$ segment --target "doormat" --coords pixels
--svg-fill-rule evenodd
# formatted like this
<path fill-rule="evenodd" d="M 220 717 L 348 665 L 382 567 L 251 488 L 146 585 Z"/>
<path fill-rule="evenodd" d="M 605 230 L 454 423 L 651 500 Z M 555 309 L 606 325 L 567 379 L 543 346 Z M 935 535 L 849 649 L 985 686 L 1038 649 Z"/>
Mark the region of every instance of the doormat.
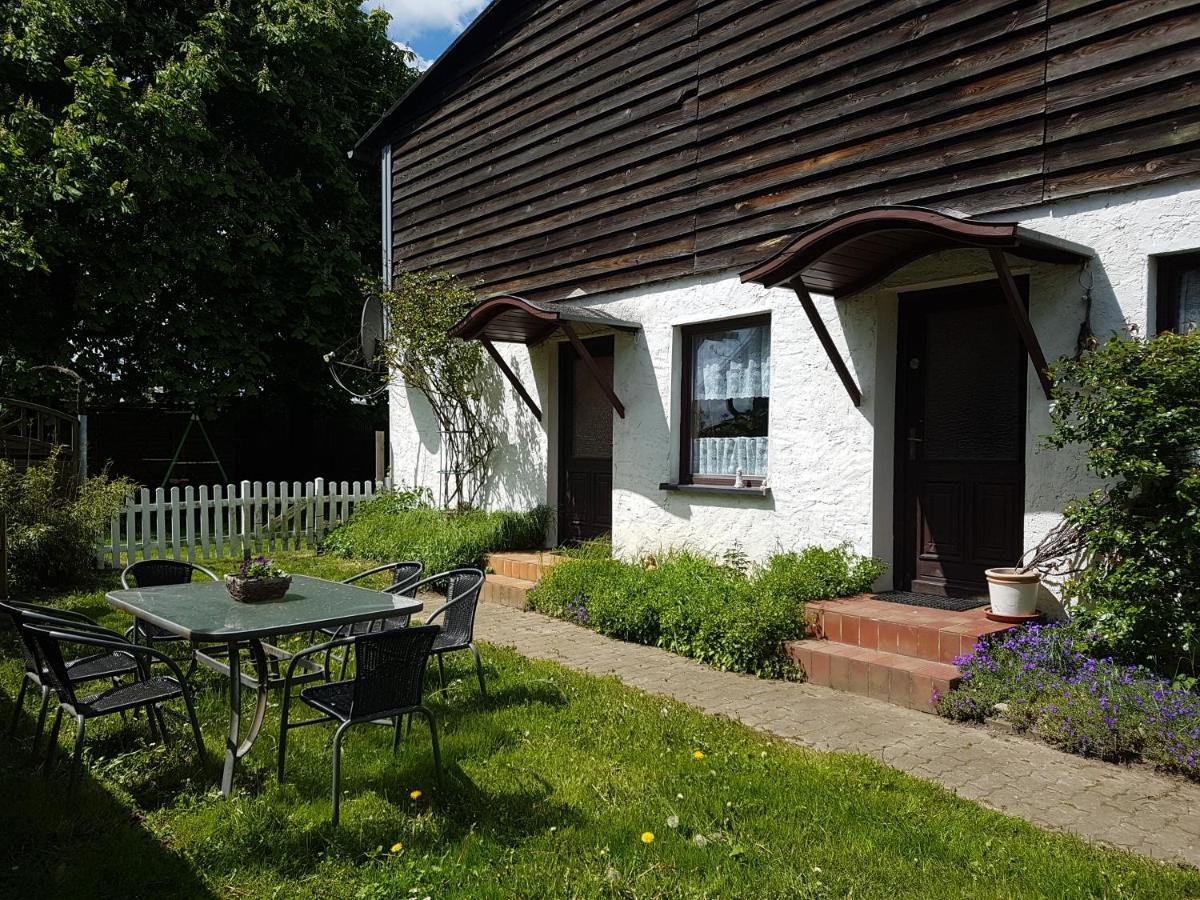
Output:
<path fill-rule="evenodd" d="M 964 612 L 987 606 L 989 602 L 987 598 L 970 598 L 950 597 L 905 591 L 894 590 L 875 594 L 874 598 L 886 602 L 958 612 Z"/>

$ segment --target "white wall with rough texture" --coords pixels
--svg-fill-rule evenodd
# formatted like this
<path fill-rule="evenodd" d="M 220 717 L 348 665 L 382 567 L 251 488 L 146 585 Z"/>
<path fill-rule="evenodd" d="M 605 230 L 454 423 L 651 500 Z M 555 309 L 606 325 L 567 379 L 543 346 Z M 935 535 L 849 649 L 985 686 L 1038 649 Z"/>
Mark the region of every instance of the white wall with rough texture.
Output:
<path fill-rule="evenodd" d="M 548 428 L 554 426 L 553 405 L 546 362 L 547 349 L 499 343 L 496 347 L 543 410 L 543 420 L 540 424 L 498 369 L 490 367 L 491 375 L 481 389 L 499 442 L 491 476 L 481 499 L 484 506 L 497 509 L 524 509 L 553 500 L 547 494 Z M 428 488 L 438 505 L 445 501 L 446 484 L 443 474 L 448 465 L 438 423 L 426 398 L 418 391 L 406 387 L 397 376 L 389 389 L 389 422 L 391 446 L 391 477 L 397 486 Z"/>
<path fill-rule="evenodd" d="M 642 332 L 615 336 L 615 390 L 626 406 L 626 418 L 614 417 L 613 539 L 618 553 L 629 556 L 685 546 L 716 555 L 735 545 L 754 558 L 805 544 L 849 542 L 855 549 L 891 560 L 897 297 L 901 292 L 995 277 L 985 253 L 963 250 L 936 254 L 905 268 L 858 297 L 837 301 L 817 296 L 815 302 L 864 394 L 860 408 L 852 405 L 792 291 L 740 284 L 736 274 L 685 280 L 570 302 L 573 306 L 600 306 L 619 318 L 642 323 Z M 1049 360 L 1073 354 L 1085 309 L 1084 288 L 1092 287 L 1091 329 L 1096 336 L 1152 330 L 1152 255 L 1200 248 L 1200 183 L 1199 179 L 1093 196 L 988 217 L 996 221 L 1010 221 L 1093 248 L 1097 257 L 1086 267 L 1045 265 L 1010 257 L 1013 272 L 1030 276 L 1030 315 Z M 763 312 L 772 313 L 772 393 L 770 411 L 770 497 L 733 497 L 660 491 L 658 484 L 677 480 L 681 325 Z M 529 352 L 522 346 L 504 346 L 501 351 L 533 391 L 545 414 L 540 426 L 500 375 L 486 389 L 497 403 L 497 422 L 505 436 L 488 505 L 525 507 L 537 502 L 555 502 L 556 348 L 552 343 Z M 1042 450 L 1040 440 L 1049 428 L 1048 406 L 1032 369 L 1028 372 L 1025 539 L 1030 546 L 1052 525 L 1065 501 L 1092 488 L 1075 454 Z M 397 385 L 392 392 L 393 477 L 400 483 L 437 484 L 437 437 L 423 400 Z"/>

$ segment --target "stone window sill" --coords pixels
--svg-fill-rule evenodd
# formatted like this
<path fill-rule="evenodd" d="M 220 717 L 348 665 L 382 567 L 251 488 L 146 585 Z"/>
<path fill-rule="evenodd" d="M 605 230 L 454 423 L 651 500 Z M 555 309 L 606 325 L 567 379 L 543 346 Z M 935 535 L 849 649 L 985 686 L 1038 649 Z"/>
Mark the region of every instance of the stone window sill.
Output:
<path fill-rule="evenodd" d="M 730 486 L 708 485 L 677 483 L 660 483 L 659 489 L 666 491 L 684 493 L 750 497 L 755 498 L 764 498 L 770 496 L 771 487 L 747 487 L 737 488 Z"/>

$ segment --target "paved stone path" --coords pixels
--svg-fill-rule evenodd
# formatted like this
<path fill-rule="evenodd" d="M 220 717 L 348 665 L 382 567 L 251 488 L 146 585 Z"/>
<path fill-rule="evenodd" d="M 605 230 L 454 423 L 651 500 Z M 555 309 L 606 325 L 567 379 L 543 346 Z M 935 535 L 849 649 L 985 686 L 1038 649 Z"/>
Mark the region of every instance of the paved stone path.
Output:
<path fill-rule="evenodd" d="M 1200 865 L 1200 786 L 1161 776 L 1145 769 L 1121 767 L 1065 754 L 1031 740 L 958 725 L 929 714 L 814 685 L 771 681 L 715 670 L 659 649 L 615 641 L 570 623 L 493 604 L 480 604 L 477 633 L 481 639 L 512 648 L 529 657 L 549 660 L 596 675 L 614 674 L 629 685 L 651 693 L 669 696 L 712 714 L 722 714 L 758 729 L 815 749 L 865 753 L 897 769 L 940 784 L 966 798 L 1043 826 L 1166 860 Z"/>

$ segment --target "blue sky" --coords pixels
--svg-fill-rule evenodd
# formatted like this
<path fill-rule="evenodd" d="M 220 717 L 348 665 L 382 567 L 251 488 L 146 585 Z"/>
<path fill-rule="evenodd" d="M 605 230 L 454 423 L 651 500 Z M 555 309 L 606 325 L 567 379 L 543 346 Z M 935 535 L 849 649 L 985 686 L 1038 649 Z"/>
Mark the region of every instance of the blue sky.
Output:
<path fill-rule="evenodd" d="M 392 39 L 414 51 L 418 56 L 418 65 L 424 70 L 475 17 L 486 5 L 487 0 L 368 0 L 362 5 L 367 8 L 383 7 L 392 15 L 389 34 Z"/>

